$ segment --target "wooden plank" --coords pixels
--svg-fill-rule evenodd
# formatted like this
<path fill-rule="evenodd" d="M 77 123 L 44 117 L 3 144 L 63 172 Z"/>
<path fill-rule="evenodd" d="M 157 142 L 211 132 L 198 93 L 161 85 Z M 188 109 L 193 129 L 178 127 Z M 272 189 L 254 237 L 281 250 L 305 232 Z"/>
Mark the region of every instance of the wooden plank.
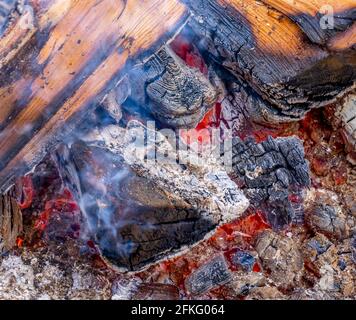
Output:
<path fill-rule="evenodd" d="M 118 79 L 125 66 L 134 58 L 142 58 L 149 55 L 167 40 L 170 35 L 183 25 L 188 15 L 186 8 L 176 0 L 144 0 L 136 1 L 114 0 L 64 0 L 40 0 L 32 2 L 35 13 L 36 28 L 34 36 L 22 46 L 22 52 L 17 52 L 16 59 L 4 65 L 0 72 L 0 90 L 1 104 L 0 129 L 1 133 L 0 148 L 0 189 L 3 190 L 9 186 L 15 173 L 24 172 L 23 168 L 30 169 L 42 158 L 46 151 L 74 127 L 79 120 L 85 118 L 85 114 L 91 110 L 90 106 Z"/>

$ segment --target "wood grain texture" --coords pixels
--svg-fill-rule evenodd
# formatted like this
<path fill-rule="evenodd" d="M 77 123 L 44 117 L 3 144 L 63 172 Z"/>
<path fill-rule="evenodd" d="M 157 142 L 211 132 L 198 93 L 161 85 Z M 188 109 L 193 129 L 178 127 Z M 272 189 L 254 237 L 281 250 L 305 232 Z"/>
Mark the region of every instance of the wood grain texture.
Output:
<path fill-rule="evenodd" d="M 202 40 L 202 46 L 215 60 L 243 82 L 247 82 L 265 105 L 262 110 L 256 110 L 266 122 L 278 122 L 298 120 L 306 114 L 311 108 L 320 107 L 334 101 L 340 95 L 346 92 L 353 86 L 356 76 L 356 50 L 342 50 L 336 53 L 329 51 L 326 46 L 317 45 L 308 39 L 302 28 L 285 14 L 260 2 L 252 0 L 184 0 L 195 16 L 189 24 Z"/>
<path fill-rule="evenodd" d="M 90 106 L 118 79 L 120 73 L 133 57 L 142 58 L 151 54 L 153 48 L 158 49 L 177 28 L 184 23 L 187 16 L 186 8 L 176 0 L 141 0 L 137 1 L 113 0 L 88 0 L 84 1 L 74 0 L 40 0 L 32 2 L 36 19 L 34 35 L 22 47 L 13 62 L 9 61 L 0 71 L 0 92 L 2 112 L 0 118 L 1 139 L 0 144 L 0 184 L 2 190 L 9 186 L 16 171 L 20 168 L 31 169 L 43 156 L 45 152 L 73 128 L 79 120 L 85 118 L 85 114 L 91 110 Z"/>
<path fill-rule="evenodd" d="M 197 69 L 187 66 L 174 52 L 168 45 L 163 48 L 144 64 L 137 67 L 131 70 L 128 75 L 132 86 L 131 99 L 154 115 L 155 119 L 168 126 L 175 128 L 195 128 L 202 119 L 207 111 L 215 105 L 217 98 L 217 91 L 207 78 Z"/>
<path fill-rule="evenodd" d="M 15 247 L 17 238 L 23 230 L 23 224 L 22 213 L 15 199 L 6 193 L 5 195 L 0 195 L 0 254 Z"/>
<path fill-rule="evenodd" d="M 353 0 L 291 0 L 262 0 L 262 2 L 281 12 L 287 16 L 300 26 L 303 31 L 308 37 L 312 41 L 318 44 L 326 44 L 329 39 L 341 32 L 345 31 L 356 19 L 356 2 Z M 327 25 L 326 15 L 329 15 L 333 17 L 328 21 L 333 25 Z"/>
<path fill-rule="evenodd" d="M 29 0 L 26 8 L 16 23 L 11 25 L 0 39 L 0 191 L 6 190 L 14 176 L 32 169 L 41 159 L 47 151 L 76 127 L 115 84 L 132 65 L 132 61 L 147 59 L 152 53 L 157 52 L 186 21 L 190 11 L 195 14 L 191 21 L 191 26 L 203 42 L 208 43 L 207 50 L 216 60 L 244 84 L 248 84 L 255 96 L 259 110 L 254 110 L 267 122 L 299 119 L 312 108 L 325 105 L 350 88 L 355 80 L 356 61 L 355 50 L 351 50 L 355 37 L 355 27 L 351 25 L 354 12 L 354 0 L 328 1 L 323 4 L 332 4 L 340 19 L 336 20 L 338 28 L 334 33 L 324 33 L 317 26 L 319 0 L 308 1 L 266 0 L 262 1 L 246 0 L 49 0 Z"/>
<path fill-rule="evenodd" d="M 329 40 L 328 45 L 329 48 L 334 51 L 343 51 L 349 49 L 356 49 L 356 22 L 354 22 L 345 32 L 341 33 L 340 33 L 331 39 Z"/>

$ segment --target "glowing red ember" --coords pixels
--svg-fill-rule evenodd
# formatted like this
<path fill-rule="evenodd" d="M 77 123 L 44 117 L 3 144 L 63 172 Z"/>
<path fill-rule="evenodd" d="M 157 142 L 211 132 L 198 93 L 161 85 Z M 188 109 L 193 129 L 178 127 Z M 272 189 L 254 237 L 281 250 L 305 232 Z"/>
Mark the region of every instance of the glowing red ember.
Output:
<path fill-rule="evenodd" d="M 197 48 L 187 39 L 182 36 L 178 36 L 171 44 L 171 46 L 174 51 L 181 59 L 185 61 L 188 66 L 199 69 L 203 74 L 207 75 L 208 71 L 207 67 L 204 61 Z"/>
<path fill-rule="evenodd" d="M 41 232 L 43 232 L 48 224 L 50 219 L 53 214 L 68 213 L 72 213 L 72 214 L 76 213 L 79 209 L 78 205 L 73 199 L 73 197 L 69 190 L 65 189 L 61 195 L 57 199 L 51 200 L 46 202 L 45 206 L 45 210 L 41 213 L 36 221 L 35 220 L 34 228 Z"/>

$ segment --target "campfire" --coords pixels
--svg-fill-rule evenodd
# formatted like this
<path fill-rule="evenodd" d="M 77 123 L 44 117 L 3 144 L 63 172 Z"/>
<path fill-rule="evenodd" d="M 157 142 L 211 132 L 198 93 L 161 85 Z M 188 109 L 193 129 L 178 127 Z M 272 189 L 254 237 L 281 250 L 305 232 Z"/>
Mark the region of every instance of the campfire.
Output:
<path fill-rule="evenodd" d="M 0 0 L 0 184 L 1 194 L 0 221 L 0 299 L 121 299 L 143 300 L 230 299 L 356 299 L 356 179 L 355 2 L 350 0 L 307 1 L 241 0 L 149 0 L 142 1 Z"/>

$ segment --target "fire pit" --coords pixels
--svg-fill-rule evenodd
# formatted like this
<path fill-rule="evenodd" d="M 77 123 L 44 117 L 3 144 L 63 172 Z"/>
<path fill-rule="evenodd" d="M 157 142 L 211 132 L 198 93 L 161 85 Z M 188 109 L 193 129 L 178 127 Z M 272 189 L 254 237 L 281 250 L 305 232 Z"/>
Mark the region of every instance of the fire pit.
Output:
<path fill-rule="evenodd" d="M 117 300 L 242 299 L 356 299 L 356 177 L 355 4 L 351 1 L 314 1 L 309 6 L 302 0 L 293 5 L 288 1 L 183 0 L 111 1 L 4 1 L 0 2 L 0 182 L 1 196 L 0 219 L 0 299 L 112 299 Z"/>

